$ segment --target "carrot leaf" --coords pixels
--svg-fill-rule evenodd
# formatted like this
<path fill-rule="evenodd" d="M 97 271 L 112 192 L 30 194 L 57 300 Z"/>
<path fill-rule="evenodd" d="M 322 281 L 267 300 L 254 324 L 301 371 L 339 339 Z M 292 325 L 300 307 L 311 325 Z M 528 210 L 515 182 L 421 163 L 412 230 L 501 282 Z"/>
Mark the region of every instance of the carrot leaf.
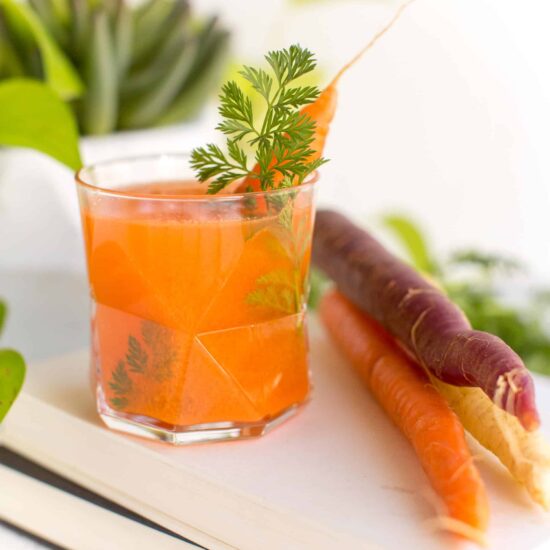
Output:
<path fill-rule="evenodd" d="M 437 274 L 439 269 L 429 250 L 426 238 L 417 224 L 407 217 L 399 214 L 388 214 L 382 217 L 382 222 L 385 228 L 391 232 L 393 236 L 397 239 L 407 254 L 409 259 L 413 266 L 419 271 L 433 275 Z"/>
<path fill-rule="evenodd" d="M 227 154 L 217 145 L 211 144 L 192 150 L 191 163 L 200 182 L 209 181 L 208 193 L 215 194 L 234 181 L 246 177 L 258 179 L 262 190 L 284 187 L 302 183 L 306 177 L 322 165 L 326 159 L 314 159 L 314 152 L 311 146 L 314 140 L 316 123 L 309 115 L 300 113 L 299 108 L 315 101 L 319 95 L 319 89 L 314 86 L 290 86 L 296 79 L 313 70 L 316 64 L 312 52 L 298 45 L 293 45 L 286 49 L 270 52 L 265 57 L 272 74 L 261 68 L 244 66 L 240 74 L 262 98 L 266 105 L 263 117 L 255 113 L 252 100 L 235 81 L 228 81 L 221 89 L 219 113 L 223 119 L 216 128 L 227 136 L 226 148 Z M 259 168 L 256 172 L 251 168 L 246 151 L 252 149 L 256 163 Z"/>

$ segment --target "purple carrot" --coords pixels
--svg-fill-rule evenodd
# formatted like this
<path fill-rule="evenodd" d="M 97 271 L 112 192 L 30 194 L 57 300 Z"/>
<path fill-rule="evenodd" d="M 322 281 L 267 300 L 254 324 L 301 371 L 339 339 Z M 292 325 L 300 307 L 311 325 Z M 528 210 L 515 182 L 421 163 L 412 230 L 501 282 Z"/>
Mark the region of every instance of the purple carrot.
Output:
<path fill-rule="evenodd" d="M 480 387 L 496 405 L 517 417 L 526 430 L 534 430 L 539 424 L 532 378 L 518 355 L 498 337 L 484 332 L 473 330 L 463 312 L 443 293 L 410 267 L 391 254 L 365 231 L 355 225 L 342 215 L 334 211 L 322 210 L 317 213 L 313 246 L 313 263 L 335 281 L 340 290 L 361 309 L 379 322 L 426 368 L 442 381 L 458 386 Z"/>

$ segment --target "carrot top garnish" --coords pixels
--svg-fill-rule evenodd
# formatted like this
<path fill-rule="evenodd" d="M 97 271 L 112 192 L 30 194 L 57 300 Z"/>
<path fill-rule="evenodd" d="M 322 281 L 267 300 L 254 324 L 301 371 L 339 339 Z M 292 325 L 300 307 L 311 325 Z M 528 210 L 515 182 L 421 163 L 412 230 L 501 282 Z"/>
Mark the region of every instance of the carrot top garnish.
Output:
<path fill-rule="evenodd" d="M 304 179 L 327 160 L 319 157 L 313 158 L 314 150 L 310 147 L 315 138 L 316 122 L 307 114 L 300 112 L 300 108 L 315 101 L 321 93 L 317 87 L 294 85 L 297 79 L 313 70 L 316 64 L 313 54 L 309 50 L 293 44 L 287 49 L 269 52 L 265 57 L 270 68 L 269 72 L 263 69 L 245 66 L 240 73 L 263 99 L 266 105 L 265 114 L 261 118 L 254 111 L 252 102 L 235 81 L 229 81 L 221 89 L 219 112 L 223 119 L 217 128 L 227 136 L 227 154 L 213 143 L 192 150 L 191 164 L 201 182 L 209 181 L 208 194 L 216 194 L 235 181 L 251 175 L 258 180 L 260 189 L 265 190 L 302 183 Z M 253 171 L 246 149 L 253 150 L 257 171 Z"/>

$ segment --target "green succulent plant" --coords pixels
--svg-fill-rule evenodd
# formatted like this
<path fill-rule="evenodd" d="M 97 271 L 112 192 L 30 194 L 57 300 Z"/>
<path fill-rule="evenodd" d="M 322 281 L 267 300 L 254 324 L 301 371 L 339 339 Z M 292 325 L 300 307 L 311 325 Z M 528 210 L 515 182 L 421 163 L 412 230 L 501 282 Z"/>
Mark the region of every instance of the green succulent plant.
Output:
<path fill-rule="evenodd" d="M 33 78 L 46 81 L 73 108 L 82 134 L 104 134 L 121 129 L 135 129 L 176 123 L 196 116 L 211 92 L 220 82 L 228 48 L 229 33 L 221 27 L 216 17 L 201 22 L 192 16 L 188 0 L 147 0 L 133 7 L 125 0 L 0 0 L 0 78 Z"/>

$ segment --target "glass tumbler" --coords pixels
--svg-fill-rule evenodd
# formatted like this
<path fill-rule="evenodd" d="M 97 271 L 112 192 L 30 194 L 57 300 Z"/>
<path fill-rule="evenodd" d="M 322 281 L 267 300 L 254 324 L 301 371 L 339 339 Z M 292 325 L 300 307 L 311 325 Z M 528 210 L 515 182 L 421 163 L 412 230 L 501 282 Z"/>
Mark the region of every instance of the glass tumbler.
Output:
<path fill-rule="evenodd" d="M 99 415 L 110 428 L 176 444 L 259 436 L 293 414 L 307 401 L 310 390 L 307 332 L 305 316 L 314 211 L 313 201 L 316 175 L 298 187 L 256 193 L 207 195 L 207 186 L 193 179 L 187 155 L 163 155 L 114 161 L 84 168 L 76 175 L 86 251 L 91 303 L 91 368 Z"/>

